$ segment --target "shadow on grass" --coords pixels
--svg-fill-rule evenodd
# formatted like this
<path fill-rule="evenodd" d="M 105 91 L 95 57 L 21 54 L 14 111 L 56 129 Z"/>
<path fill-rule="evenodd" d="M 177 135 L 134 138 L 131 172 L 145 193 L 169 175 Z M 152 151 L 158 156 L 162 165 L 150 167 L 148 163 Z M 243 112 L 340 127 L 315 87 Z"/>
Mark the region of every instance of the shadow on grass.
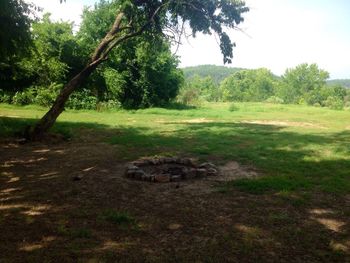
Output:
<path fill-rule="evenodd" d="M 167 123 L 164 127 L 175 125 L 176 129 L 171 132 L 140 127 L 121 127 L 114 129 L 104 125 L 89 123 L 58 122 L 55 131 L 71 134 L 78 144 L 63 143 L 54 147 L 42 144 L 1 147 L 0 208 L 0 261 L 21 262 L 78 262 L 98 261 L 107 262 L 192 262 L 196 261 L 211 262 L 269 262 L 287 262 L 291 259 L 300 262 L 344 262 L 348 259 L 349 225 L 347 220 L 350 210 L 343 199 L 315 200 L 306 205 L 292 198 L 288 191 L 319 188 L 331 192 L 348 192 L 350 163 L 347 158 L 349 150 L 349 132 L 330 134 L 303 134 L 287 131 L 283 127 L 253 124 L 225 123 Z M 132 159 L 147 155 L 169 153 L 195 156 L 216 162 L 234 160 L 257 167 L 266 176 L 256 180 L 240 180 L 227 185 L 228 195 L 214 193 L 203 196 L 174 191 L 163 191 L 156 185 L 142 186 L 138 183 L 121 179 L 122 167 L 113 165 L 122 156 Z M 0 118 L 2 136 L 9 136 L 36 120 Z M 119 222 L 124 220 L 140 223 L 136 230 L 118 227 Z M 273 192 L 273 195 L 254 196 L 230 190 L 238 188 L 248 192 L 259 193 Z M 109 150 L 113 146 L 90 144 L 86 139 L 108 142 L 116 146 L 115 152 Z M 78 182 L 70 180 L 76 171 L 83 173 L 85 178 Z M 114 211 L 110 220 L 97 220 L 105 215 L 105 211 Z M 323 155 L 328 151 L 340 156 Z M 167 227 L 174 222 L 176 230 Z M 284 191 L 284 198 L 276 194 Z M 91 136 L 85 137 L 85 133 L 91 133 Z"/>
<path fill-rule="evenodd" d="M 138 155 L 147 154 L 152 154 L 172 153 L 198 157 L 204 160 L 212 160 L 220 164 L 230 160 L 234 160 L 247 165 L 251 165 L 259 169 L 265 176 L 255 180 L 244 179 L 231 182 L 226 185 L 226 189 L 235 186 L 252 193 L 263 193 L 267 191 L 290 191 L 314 188 L 334 193 L 345 193 L 350 192 L 350 180 L 348 171 L 350 170 L 350 161 L 348 157 L 350 153 L 350 132 L 347 131 L 333 134 L 304 134 L 295 132 L 285 131 L 284 127 L 268 125 L 232 123 L 223 123 L 203 123 L 199 124 L 179 123 L 168 123 L 181 125 L 176 131 L 170 134 L 153 133 L 144 129 L 132 128 L 124 128 L 122 134 L 109 139 L 110 143 L 136 150 Z M 139 157 L 130 155 L 130 157 Z"/>
<path fill-rule="evenodd" d="M 337 133 L 302 133 L 287 131 L 282 126 L 224 122 L 194 123 L 182 123 L 170 122 L 162 124 L 166 128 L 167 126 L 176 127 L 171 132 L 143 127 L 120 126 L 116 129 L 102 124 L 79 122 L 58 122 L 52 131 L 61 133 L 66 137 L 82 137 L 86 129 L 91 130 L 88 139 L 94 140 L 99 139 L 118 146 L 120 156 L 127 161 L 144 156 L 157 155 L 180 155 L 199 158 L 205 160 L 212 160 L 220 165 L 228 161 L 234 160 L 247 165 L 251 165 L 258 169 L 264 176 L 256 180 L 241 180 L 230 182 L 223 187 L 227 190 L 233 186 L 252 193 L 263 193 L 267 191 L 290 191 L 313 188 L 335 193 L 345 193 L 350 192 L 350 180 L 348 171 L 350 170 L 350 130 Z M 33 124 L 34 119 L 16 119 L 0 117 L 1 135 L 6 136 L 17 133 L 29 124 Z M 97 137 L 98 133 L 106 136 Z"/>
<path fill-rule="evenodd" d="M 197 107 L 192 105 L 188 105 L 174 102 L 175 103 L 169 103 L 169 104 L 164 106 L 163 108 L 165 109 L 172 110 L 184 110 L 197 109 Z"/>

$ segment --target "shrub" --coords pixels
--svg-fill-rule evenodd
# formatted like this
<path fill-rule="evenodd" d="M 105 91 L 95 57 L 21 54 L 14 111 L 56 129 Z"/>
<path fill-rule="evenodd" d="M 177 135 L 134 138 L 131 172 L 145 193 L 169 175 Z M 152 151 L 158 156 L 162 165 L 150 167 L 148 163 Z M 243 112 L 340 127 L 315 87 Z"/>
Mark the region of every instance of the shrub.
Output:
<path fill-rule="evenodd" d="M 11 95 L 7 93 L 1 89 L 0 90 L 0 103 L 6 103 L 10 104 L 12 100 L 12 99 Z"/>
<path fill-rule="evenodd" d="M 77 110 L 81 109 L 85 109 L 90 110 L 96 109 L 97 104 L 97 100 L 96 96 L 92 95 L 90 91 L 85 89 L 81 90 L 83 91 L 79 91 L 72 94 L 68 100 L 65 107 Z"/>
<path fill-rule="evenodd" d="M 339 98 L 333 96 L 329 96 L 325 102 L 325 106 L 331 108 L 329 109 L 338 110 L 342 110 L 344 106 L 344 102 Z"/>
<path fill-rule="evenodd" d="M 198 106 L 202 103 L 200 96 L 200 90 L 196 89 L 197 88 L 190 87 L 186 86 L 188 87 L 183 87 L 180 91 L 180 92 L 177 98 L 177 102 L 178 102 L 181 104 L 187 105 Z"/>
<path fill-rule="evenodd" d="M 99 111 L 104 111 L 108 110 L 117 109 L 121 108 L 121 104 L 117 101 L 113 100 L 107 100 L 109 101 L 98 102 L 96 106 L 96 110 Z"/>
<path fill-rule="evenodd" d="M 240 109 L 233 103 L 231 103 L 229 107 L 229 111 L 234 112 L 232 111 L 237 111 Z"/>
<path fill-rule="evenodd" d="M 33 102 L 35 98 L 34 93 L 32 89 L 29 89 L 22 92 L 17 91 L 13 97 L 12 99 L 12 103 L 16 105 L 27 105 L 33 103 Z"/>
<path fill-rule="evenodd" d="M 269 97 L 266 101 L 267 103 L 278 104 L 283 104 L 284 102 L 284 100 L 283 99 L 276 96 L 273 96 Z"/>
<path fill-rule="evenodd" d="M 51 106 L 55 100 L 60 90 L 63 86 L 62 84 L 52 83 L 48 88 L 42 87 L 35 87 L 36 91 L 36 96 L 34 100 L 34 103 L 45 107 Z"/>

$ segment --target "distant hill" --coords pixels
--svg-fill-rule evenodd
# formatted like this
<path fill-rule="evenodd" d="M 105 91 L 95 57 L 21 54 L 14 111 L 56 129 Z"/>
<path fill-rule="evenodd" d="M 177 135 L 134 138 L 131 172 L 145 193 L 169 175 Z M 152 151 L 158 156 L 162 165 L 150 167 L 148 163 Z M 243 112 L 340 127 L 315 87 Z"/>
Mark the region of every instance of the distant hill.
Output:
<path fill-rule="evenodd" d="M 333 79 L 335 80 L 331 80 L 327 81 L 327 84 L 330 85 L 341 85 L 347 88 L 350 88 L 350 79 Z"/>
<path fill-rule="evenodd" d="M 188 67 L 182 68 L 184 72 L 185 79 L 189 79 L 196 75 L 203 77 L 211 76 L 216 83 L 219 83 L 227 77 L 234 73 L 238 71 L 243 70 L 243 68 L 233 68 L 224 66 L 208 65 L 200 65 L 198 66 Z"/>
<path fill-rule="evenodd" d="M 223 66 L 211 65 L 198 65 L 200 66 L 195 66 L 182 68 L 186 80 L 191 79 L 193 76 L 198 75 L 202 77 L 204 77 L 211 76 L 215 82 L 216 83 L 218 84 L 227 77 L 236 72 L 242 70 L 244 70 L 244 68 L 235 68 Z M 347 88 L 350 88 L 350 79 L 334 79 L 332 80 L 328 80 L 327 83 L 329 86 L 338 84 L 343 86 Z M 275 76 L 276 78 L 280 78 L 279 76 Z"/>

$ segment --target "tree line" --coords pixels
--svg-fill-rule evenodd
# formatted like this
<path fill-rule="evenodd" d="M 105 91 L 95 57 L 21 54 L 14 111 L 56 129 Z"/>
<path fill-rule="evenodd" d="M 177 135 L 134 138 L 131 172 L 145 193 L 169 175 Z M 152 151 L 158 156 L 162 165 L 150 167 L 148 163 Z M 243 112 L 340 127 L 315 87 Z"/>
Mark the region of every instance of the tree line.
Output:
<path fill-rule="evenodd" d="M 250 69 L 239 70 L 230 75 L 218 83 L 209 75 L 205 77 L 198 75 L 192 75 L 187 79 L 182 87 L 178 98 L 180 102 L 194 105 L 204 101 L 243 102 L 264 102 L 275 103 L 304 104 L 321 107 L 329 107 L 333 109 L 340 109 L 350 106 L 350 90 L 338 83 L 329 85 L 326 80 L 329 78 L 329 72 L 319 68 L 317 64 L 309 64 L 305 63 L 299 65 L 294 68 L 287 69 L 281 77 L 276 76 L 269 70 L 264 68 L 249 70 Z"/>
<path fill-rule="evenodd" d="M 44 106 L 51 106 L 65 83 L 84 68 L 100 39 L 105 36 L 114 20 L 121 1 L 109 1 L 101 0 L 92 8 L 84 8 L 81 25 L 78 32 L 73 33 L 73 23 L 52 21 L 49 13 L 44 14 L 42 18 L 27 22 L 31 24 L 30 34 L 26 38 L 24 52 L 19 52 L 22 39 L 19 40 L 13 51 L 9 50 L 7 55 L 3 54 L 0 65 L 1 92 L 0 97 L 1 102 L 23 105 L 32 103 Z M 135 108 L 166 105 L 176 96 L 183 79 L 183 73 L 178 67 L 179 59 L 171 53 L 170 42 L 160 36 L 151 33 L 141 35 L 121 44 L 119 48 L 111 51 L 108 58 L 91 76 L 67 101 L 66 107 L 77 109 L 88 109 L 117 107 L 130 108 Z"/>

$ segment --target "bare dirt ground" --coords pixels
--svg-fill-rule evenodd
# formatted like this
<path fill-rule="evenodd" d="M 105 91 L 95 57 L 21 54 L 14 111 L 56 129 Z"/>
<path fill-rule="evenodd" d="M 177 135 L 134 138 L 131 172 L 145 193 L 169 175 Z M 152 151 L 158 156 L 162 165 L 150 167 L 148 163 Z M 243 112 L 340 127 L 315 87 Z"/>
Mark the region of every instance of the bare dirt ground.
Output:
<path fill-rule="evenodd" d="M 177 183 L 156 184 L 129 180 L 123 176 L 125 162 L 118 159 L 118 148 L 104 143 L 75 141 L 52 144 L 35 143 L 22 145 L 4 140 L 0 145 L 0 262 L 350 262 L 350 197 L 315 193 L 310 194 L 300 202 L 302 193 L 286 197 L 280 194 L 253 195 L 237 191 L 222 193 L 216 189 L 223 183 L 215 180 L 196 180 Z M 133 219 L 131 224 L 120 224 L 104 218 L 106 211 L 125 213 Z M 226 166 L 225 177 L 230 176 L 230 169 L 240 171 L 239 165 L 233 161 Z"/>

